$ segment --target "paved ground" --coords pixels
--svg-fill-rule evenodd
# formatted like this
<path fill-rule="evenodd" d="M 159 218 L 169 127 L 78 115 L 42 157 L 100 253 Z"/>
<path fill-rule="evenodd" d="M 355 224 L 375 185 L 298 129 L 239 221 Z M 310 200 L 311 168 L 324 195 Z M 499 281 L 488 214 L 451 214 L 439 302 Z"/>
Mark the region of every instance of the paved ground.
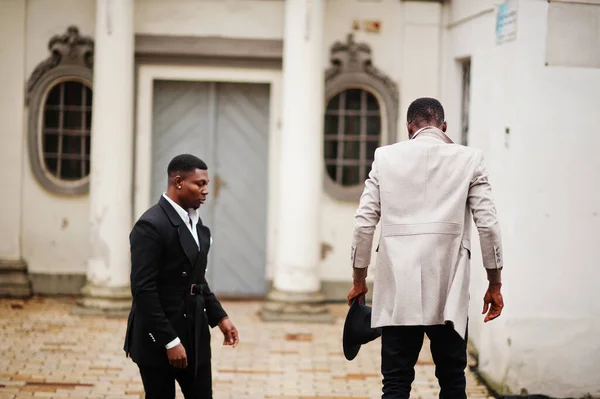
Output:
<path fill-rule="evenodd" d="M 70 313 L 75 300 L 68 298 L 36 298 L 26 301 L 2 299 L 0 303 L 0 398 L 48 397 L 53 398 L 143 398 L 143 389 L 135 365 L 123 356 L 122 346 L 126 319 L 83 316 L 75 316 Z M 343 321 L 347 307 L 342 304 L 330 306 L 337 318 L 334 325 L 313 325 L 286 323 L 265 324 L 256 316 L 261 304 L 257 302 L 224 302 L 224 306 L 240 331 L 241 343 L 236 349 L 222 346 L 222 336 L 217 329 L 213 330 L 213 361 L 215 398 L 247 399 L 380 398 L 381 380 L 379 372 L 380 339 L 364 346 L 355 361 L 349 362 L 343 357 L 340 344 Z M 413 386 L 413 398 L 437 398 L 438 388 L 434 375 L 434 368 L 428 351 L 424 350 L 418 365 L 416 380 Z M 469 372 L 468 377 L 469 399 L 489 398 L 486 390 Z M 178 388 L 178 399 L 182 397 Z"/>

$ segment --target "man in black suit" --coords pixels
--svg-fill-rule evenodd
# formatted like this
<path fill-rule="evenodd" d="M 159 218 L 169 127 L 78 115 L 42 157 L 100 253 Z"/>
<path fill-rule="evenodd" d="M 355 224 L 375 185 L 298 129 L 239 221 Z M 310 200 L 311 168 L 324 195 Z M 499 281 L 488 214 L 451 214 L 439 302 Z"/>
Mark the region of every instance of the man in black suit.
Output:
<path fill-rule="evenodd" d="M 128 320 L 124 349 L 139 368 L 147 398 L 175 399 L 175 380 L 177 380 L 186 399 L 199 398 L 212 399 L 211 355 L 209 327 L 218 326 L 224 335 L 224 345 L 237 346 L 239 339 L 237 330 L 204 279 L 211 240 L 210 229 L 203 225 L 198 215 L 198 209 L 207 199 L 209 178 L 206 163 L 192 155 L 184 154 L 173 158 L 168 167 L 168 188 L 156 205 L 147 210 L 134 225 L 130 238 L 132 268 L 131 273 L 132 307 Z"/>

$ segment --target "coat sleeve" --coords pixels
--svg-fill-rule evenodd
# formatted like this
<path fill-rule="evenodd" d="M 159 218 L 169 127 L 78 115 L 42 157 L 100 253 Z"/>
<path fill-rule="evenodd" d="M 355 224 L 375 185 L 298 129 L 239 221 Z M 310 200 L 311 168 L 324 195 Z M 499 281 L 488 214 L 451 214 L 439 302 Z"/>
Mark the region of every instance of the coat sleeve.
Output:
<path fill-rule="evenodd" d="M 162 347 L 177 338 L 177 334 L 165 314 L 161 305 L 157 289 L 157 281 L 162 250 L 162 243 L 154 225 L 146 220 L 140 220 L 135 225 L 130 235 L 131 263 L 131 283 L 132 295 L 136 305 L 136 312 L 145 320 L 144 324 L 148 330 L 148 334 L 155 339 L 156 343 Z"/>
<path fill-rule="evenodd" d="M 213 327 L 217 326 L 219 322 L 228 316 L 219 301 L 211 290 L 205 278 L 204 277 L 203 286 L 204 284 L 203 294 L 205 307 L 208 320 L 210 326 Z"/>
<path fill-rule="evenodd" d="M 479 152 L 476 159 L 476 166 L 474 174 L 470 184 L 468 195 L 468 203 L 472 213 L 474 221 L 479 233 L 483 264 L 486 269 L 503 269 L 503 263 L 501 233 L 500 228 L 493 199 L 491 186 L 482 153 Z"/>
<path fill-rule="evenodd" d="M 375 152 L 374 160 L 368 178 L 365 183 L 365 187 L 361 196 L 359 205 L 354 217 L 354 228 L 351 251 L 351 261 L 353 269 L 353 278 L 360 281 L 364 280 L 367 275 L 367 270 L 371 259 L 372 245 L 374 233 L 381 216 L 381 212 L 378 163 L 378 154 L 379 148 Z"/>

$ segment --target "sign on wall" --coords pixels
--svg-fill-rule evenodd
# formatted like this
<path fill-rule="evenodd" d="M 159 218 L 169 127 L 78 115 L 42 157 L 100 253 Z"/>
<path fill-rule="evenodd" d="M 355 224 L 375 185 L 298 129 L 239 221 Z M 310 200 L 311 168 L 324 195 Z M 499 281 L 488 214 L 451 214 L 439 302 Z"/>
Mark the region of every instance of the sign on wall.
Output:
<path fill-rule="evenodd" d="M 499 45 L 515 40 L 517 31 L 517 3 L 513 0 L 509 0 L 498 6 L 496 20 L 496 43 Z"/>

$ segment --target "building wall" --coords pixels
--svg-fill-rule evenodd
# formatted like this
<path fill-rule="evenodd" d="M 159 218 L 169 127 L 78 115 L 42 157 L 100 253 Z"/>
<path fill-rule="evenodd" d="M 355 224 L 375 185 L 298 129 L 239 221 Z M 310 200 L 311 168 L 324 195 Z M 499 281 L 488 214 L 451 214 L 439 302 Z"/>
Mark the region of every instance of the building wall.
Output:
<path fill-rule="evenodd" d="M 25 33 L 25 6 L 23 2 L 18 0 L 11 0 L 3 3 L 0 15 L 0 37 L 11 39 L 0 41 L 0 86 L 2 90 L 0 97 L 0 118 L 3 122 L 0 126 L 0 138 L 3 142 L 0 146 L 0 182 L 3 194 L 0 198 L 0 260 L 14 261 L 21 259 L 21 245 L 20 240 L 21 234 L 22 168 L 23 158 L 22 154 L 23 142 L 22 137 L 24 93 L 23 88 Z"/>
<path fill-rule="evenodd" d="M 424 95 L 438 95 L 440 88 L 439 57 L 441 5 L 435 3 L 401 2 L 394 0 L 383 0 L 379 2 L 364 2 L 356 0 L 327 0 L 325 11 L 324 44 L 324 71 L 330 64 L 330 46 L 337 41 L 345 41 L 348 34 L 354 32 L 356 42 L 365 42 L 371 47 L 374 64 L 398 84 L 400 91 L 400 113 L 405 114 L 409 103 L 416 97 Z M 137 0 L 136 5 L 136 33 L 155 34 L 213 36 L 283 39 L 283 21 L 284 1 L 230 1 L 176 2 L 168 4 L 157 0 Z M 358 198 L 352 202 L 336 201 L 325 192 L 322 195 L 321 226 L 321 242 L 325 250 L 319 271 L 327 291 L 335 287 L 335 283 L 347 284 L 351 275 L 348 249 L 351 241 L 353 216 L 358 204 Z M 272 219 L 269 223 L 267 278 L 272 279 L 276 266 L 272 262 L 274 255 L 274 224 Z M 365 32 L 362 22 L 375 19 L 381 23 L 381 31 L 377 33 Z M 272 196 L 269 205 L 269 214 L 276 216 L 278 205 Z M 334 290 L 326 294 L 330 298 L 344 299 L 345 292 Z M 400 140 L 406 137 L 403 121 L 398 131 Z M 357 32 L 353 30 L 353 21 L 358 21 L 361 27 Z M 272 154 L 272 161 L 276 163 L 279 157 Z M 275 183 L 271 188 L 275 194 L 277 188 Z M 278 103 L 282 102 L 280 97 L 273 100 Z M 276 174 L 271 173 L 270 178 L 275 180 Z"/>
<path fill-rule="evenodd" d="M 89 237 L 88 196 L 69 197 L 54 194 L 44 189 L 38 182 L 31 171 L 27 146 L 27 123 L 22 127 L 22 136 L 25 142 L 22 152 L 24 159 L 23 165 L 22 232 L 22 243 L 23 257 L 28 264 L 32 279 L 34 291 L 53 293 L 58 289 L 55 285 L 57 278 L 66 278 L 68 285 L 64 286 L 67 291 L 77 290 L 86 269 L 86 263 L 89 252 Z M 95 16 L 95 0 L 54 0 L 50 2 L 42 0 L 30 0 L 26 2 L 26 20 L 25 63 L 24 76 L 19 80 L 20 91 L 24 88 L 27 80 L 37 64 L 48 57 L 48 41 L 54 34 L 63 34 L 69 25 L 77 25 L 81 34 L 93 36 Z M 81 276 L 73 280 L 68 276 L 73 274 Z"/>
<path fill-rule="evenodd" d="M 487 10 L 495 7 L 500 2 L 496 0 L 479 0 L 475 1 L 471 0 L 452 0 L 450 4 L 449 10 L 451 15 L 451 22 L 455 22 L 463 20 L 467 20 Z"/>
<path fill-rule="evenodd" d="M 151 0 L 135 0 L 135 31 L 139 34 L 173 35 L 190 36 L 218 36 L 238 38 L 282 39 L 283 35 L 283 23 L 284 1 L 276 0 L 271 1 L 255 0 L 204 0 L 200 1 L 178 0 L 173 1 Z"/>
<path fill-rule="evenodd" d="M 11 101 L 12 108 L 3 106 L 0 111 L 7 114 L 16 125 L 13 146 L 18 147 L 19 152 L 10 147 L 2 147 L 11 157 L 1 157 L 12 165 L 17 161 L 21 165 L 24 176 L 23 189 L 23 212 L 14 212 L 21 203 L 18 195 L 10 197 L 10 213 L 1 223 L 22 228 L 22 233 L 3 227 L 2 234 L 7 234 L 7 240 L 1 240 L 7 247 L 7 256 L 18 256 L 18 245 L 20 237 L 23 245 L 23 256 L 28 263 L 33 282 L 34 291 L 40 293 L 77 293 L 83 282 L 90 250 L 89 209 L 89 195 L 70 197 L 53 194 L 44 189 L 36 180 L 30 168 L 27 144 L 17 140 L 28 140 L 22 100 L 18 102 Z M 164 2 L 157 0 L 142 0 L 135 3 L 135 33 L 183 35 L 277 38 L 282 36 L 283 2 L 243 1 Z M 82 35 L 94 36 L 96 13 L 94 0 L 30 0 L 13 3 L 22 5 L 25 20 L 20 31 L 12 26 L 19 22 L 18 14 L 2 27 L 13 37 L 21 32 L 22 42 L 2 42 L 12 46 L 9 50 L 14 52 L 23 51 L 23 55 L 16 54 L 12 64 L 1 63 L 2 68 L 12 68 L 10 74 L 6 74 L 10 83 L 5 86 L 14 91 L 12 99 L 22 97 L 24 84 L 35 67 L 48 56 L 47 43 L 53 35 L 64 33 L 69 25 L 76 25 Z M 19 184 L 21 179 L 11 178 L 7 184 Z M 14 223 L 13 219 L 22 219 L 22 223 Z"/>
<path fill-rule="evenodd" d="M 495 41 L 495 13 L 485 14 L 448 30 L 444 60 L 446 68 L 443 99 L 447 105 L 450 120 L 459 120 L 460 89 L 457 60 L 470 55 L 472 60 L 470 145 L 484 149 L 503 232 L 505 272 L 503 290 L 506 308 L 499 319 L 484 326 L 481 312 L 483 295 L 487 286 L 479 249 L 474 244 L 470 321 L 470 337 L 479 353 L 479 368 L 488 381 L 501 392 L 543 394 L 555 397 L 579 397 L 600 394 L 596 367 L 600 360 L 600 341 L 595 339 L 600 331 L 600 305 L 592 300 L 595 282 L 599 277 L 600 251 L 595 243 L 600 237 L 599 209 L 600 189 L 590 180 L 600 165 L 596 152 L 600 139 L 591 127 L 599 123 L 597 94 L 600 87 L 600 69 L 584 68 L 550 67 L 545 65 L 548 2 L 539 0 L 518 2 L 517 37 L 514 42 L 498 45 Z M 461 137 L 455 129 L 454 138 Z"/>
<path fill-rule="evenodd" d="M 355 32 L 355 40 L 371 45 L 375 65 L 398 84 L 400 91 L 399 139 L 405 139 L 404 115 L 411 100 L 422 95 L 437 95 L 440 88 L 440 5 L 435 3 L 407 2 L 388 0 L 373 3 L 354 0 L 327 0 L 326 5 L 325 26 L 324 69 L 328 67 L 330 46 L 337 40 L 345 41 L 354 21 L 377 20 L 381 22 L 381 32 L 369 33 L 361 29 Z M 11 238 L 22 236 L 23 254 L 34 277 L 34 289 L 39 292 L 52 291 L 52 287 L 36 284 L 38 275 L 58 277 L 73 274 L 80 276 L 69 289 L 77 291 L 76 284 L 81 284 L 89 254 L 89 196 L 67 197 L 53 194 L 43 189 L 35 179 L 30 169 L 26 143 L 21 143 L 23 150 L 18 153 L 23 159 L 23 208 L 43 211 L 22 212 L 22 233 L 10 233 Z M 135 30 L 137 34 L 217 36 L 275 39 L 282 39 L 284 1 L 234 0 L 179 1 L 137 0 L 135 4 Z M 26 80 L 37 64 L 48 56 L 47 44 L 51 35 L 64 33 L 71 23 L 79 27 L 81 34 L 94 36 L 95 16 L 95 0 L 28 0 L 24 11 L 26 15 L 24 69 L 21 81 Z M 319 268 L 324 281 L 347 282 L 349 278 L 348 248 L 352 232 L 352 218 L 358 202 L 339 202 L 324 193 L 322 213 L 322 243 L 330 248 Z M 268 278 L 272 278 L 274 265 L 268 263 Z M 272 214 L 276 214 L 277 204 L 271 201 Z M 26 126 L 21 126 L 22 136 L 26 141 Z M 267 258 L 272 259 L 273 245 Z M 14 113 L 3 107 L 2 112 Z"/>

